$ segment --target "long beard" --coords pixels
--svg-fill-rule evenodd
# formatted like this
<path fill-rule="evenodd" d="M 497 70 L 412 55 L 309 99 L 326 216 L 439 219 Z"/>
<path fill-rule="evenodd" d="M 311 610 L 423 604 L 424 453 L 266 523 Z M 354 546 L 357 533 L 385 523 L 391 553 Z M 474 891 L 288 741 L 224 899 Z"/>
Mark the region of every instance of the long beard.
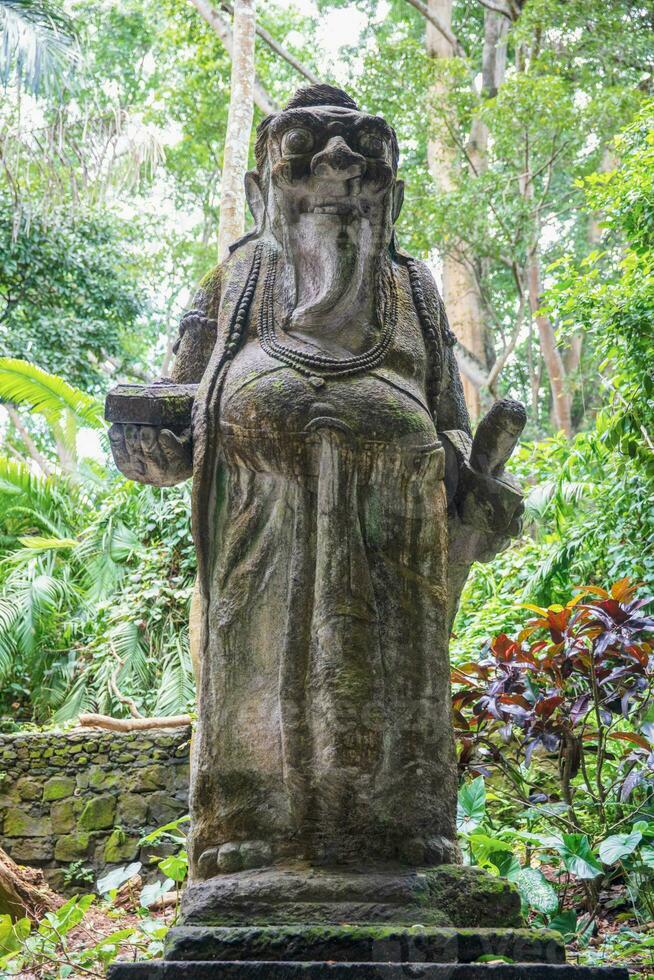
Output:
<path fill-rule="evenodd" d="M 369 223 L 355 219 L 347 222 L 337 221 L 331 216 L 306 215 L 291 231 L 285 243 L 288 260 L 294 274 L 294 306 L 290 322 L 291 330 L 310 333 L 315 329 L 338 331 L 343 324 L 365 310 L 372 311 L 374 299 L 374 271 L 378 265 L 378 249 L 373 250 Z"/>

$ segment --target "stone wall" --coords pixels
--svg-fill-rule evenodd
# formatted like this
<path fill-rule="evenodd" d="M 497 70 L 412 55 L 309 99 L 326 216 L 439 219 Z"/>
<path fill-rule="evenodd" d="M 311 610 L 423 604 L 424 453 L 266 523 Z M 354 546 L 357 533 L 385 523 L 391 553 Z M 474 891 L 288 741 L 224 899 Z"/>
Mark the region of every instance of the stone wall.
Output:
<path fill-rule="evenodd" d="M 187 812 L 190 728 L 121 733 L 81 728 L 66 734 L 44 733 L 0 735 L 0 845 L 18 863 L 40 866 L 53 887 L 65 888 L 65 872 L 76 861 L 99 874 L 106 868 L 134 860 L 142 860 L 144 878 L 152 877 L 157 869 L 151 858 L 168 852 L 166 844 L 143 846 L 139 841 L 143 835 Z"/>

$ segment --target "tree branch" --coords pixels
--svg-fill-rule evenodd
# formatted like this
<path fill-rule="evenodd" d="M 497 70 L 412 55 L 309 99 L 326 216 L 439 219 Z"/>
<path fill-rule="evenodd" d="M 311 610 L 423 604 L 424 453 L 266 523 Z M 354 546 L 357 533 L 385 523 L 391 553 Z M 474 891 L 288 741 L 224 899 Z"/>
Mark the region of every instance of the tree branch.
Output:
<path fill-rule="evenodd" d="M 94 727 L 117 731 L 127 731 L 146 730 L 160 728 L 185 727 L 191 724 L 191 715 L 118 719 L 109 716 L 98 714 L 81 714 L 78 719 L 79 725 L 85 727 Z"/>
<path fill-rule="evenodd" d="M 233 51 L 232 31 L 230 26 L 213 6 L 206 0 L 189 0 L 204 19 L 218 35 L 231 59 Z M 255 77 L 253 94 L 255 105 L 266 115 L 274 114 L 278 109 L 277 104 L 271 100 L 259 78 Z"/>
<path fill-rule="evenodd" d="M 313 84 L 319 84 L 321 80 L 308 69 L 289 51 L 281 44 L 264 28 L 257 24 L 256 28 L 256 32 L 269 47 L 300 74 Z M 227 0 L 221 0 L 221 7 L 225 10 L 232 16 L 234 9 L 232 3 Z"/>
<path fill-rule="evenodd" d="M 430 11 L 424 0 L 407 0 L 425 19 L 429 21 L 432 25 L 452 47 L 456 55 L 463 58 L 467 57 L 466 51 L 452 32 L 437 16 Z"/>
<path fill-rule="evenodd" d="M 513 23 L 514 19 L 512 12 L 500 4 L 496 4 L 490 0 L 478 0 L 479 3 L 487 9 L 503 16 Z"/>
<path fill-rule="evenodd" d="M 6 404 L 4 406 L 11 420 L 27 450 L 30 457 L 39 467 L 46 477 L 52 474 L 52 468 L 48 461 L 37 448 L 29 432 L 23 422 L 19 414 L 13 406 Z"/>

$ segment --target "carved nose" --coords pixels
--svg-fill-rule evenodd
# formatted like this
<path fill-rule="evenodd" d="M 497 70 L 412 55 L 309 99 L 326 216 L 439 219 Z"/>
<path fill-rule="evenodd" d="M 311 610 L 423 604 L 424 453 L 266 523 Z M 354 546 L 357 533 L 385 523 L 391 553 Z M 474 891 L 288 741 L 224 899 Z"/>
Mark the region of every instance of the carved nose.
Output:
<path fill-rule="evenodd" d="M 366 165 L 365 158 L 351 149 L 342 137 L 336 136 L 330 139 L 324 149 L 313 157 L 311 164 L 311 171 L 313 175 L 325 178 L 336 178 L 342 180 L 360 176 L 364 173 Z"/>

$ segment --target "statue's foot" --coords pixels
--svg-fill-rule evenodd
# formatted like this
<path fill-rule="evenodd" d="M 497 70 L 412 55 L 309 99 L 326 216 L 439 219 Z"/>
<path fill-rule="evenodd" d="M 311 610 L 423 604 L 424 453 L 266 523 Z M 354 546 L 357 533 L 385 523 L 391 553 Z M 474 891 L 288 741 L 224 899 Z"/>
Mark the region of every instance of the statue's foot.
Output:
<path fill-rule="evenodd" d="M 228 842 L 204 849 L 198 858 L 196 880 L 207 880 L 217 875 L 267 867 L 280 860 L 312 858 L 316 866 L 332 866 L 352 862 L 352 855 L 342 853 L 338 847 L 324 846 L 311 853 L 298 853 L 297 845 L 289 844 L 285 846 L 279 842 L 274 846 L 268 842 L 259 839 L 239 842 Z M 435 867 L 445 864 L 458 864 L 462 858 L 456 843 L 442 836 L 433 836 L 428 838 L 409 838 L 401 845 L 392 862 L 411 867 Z M 369 863 L 375 863 L 372 857 Z"/>
<path fill-rule="evenodd" d="M 434 867 L 446 864 L 458 864 L 461 859 L 460 851 L 456 843 L 442 836 L 435 836 L 424 839 L 420 838 L 410 838 L 402 845 L 400 855 L 401 861 L 412 867 Z"/>
<path fill-rule="evenodd" d="M 207 848 L 202 852 L 198 860 L 198 878 L 203 881 L 219 874 L 228 874 L 243 870 L 253 869 L 268 866 L 273 862 L 273 850 L 269 843 L 259 840 L 238 842 L 226 842 L 219 846 Z"/>

